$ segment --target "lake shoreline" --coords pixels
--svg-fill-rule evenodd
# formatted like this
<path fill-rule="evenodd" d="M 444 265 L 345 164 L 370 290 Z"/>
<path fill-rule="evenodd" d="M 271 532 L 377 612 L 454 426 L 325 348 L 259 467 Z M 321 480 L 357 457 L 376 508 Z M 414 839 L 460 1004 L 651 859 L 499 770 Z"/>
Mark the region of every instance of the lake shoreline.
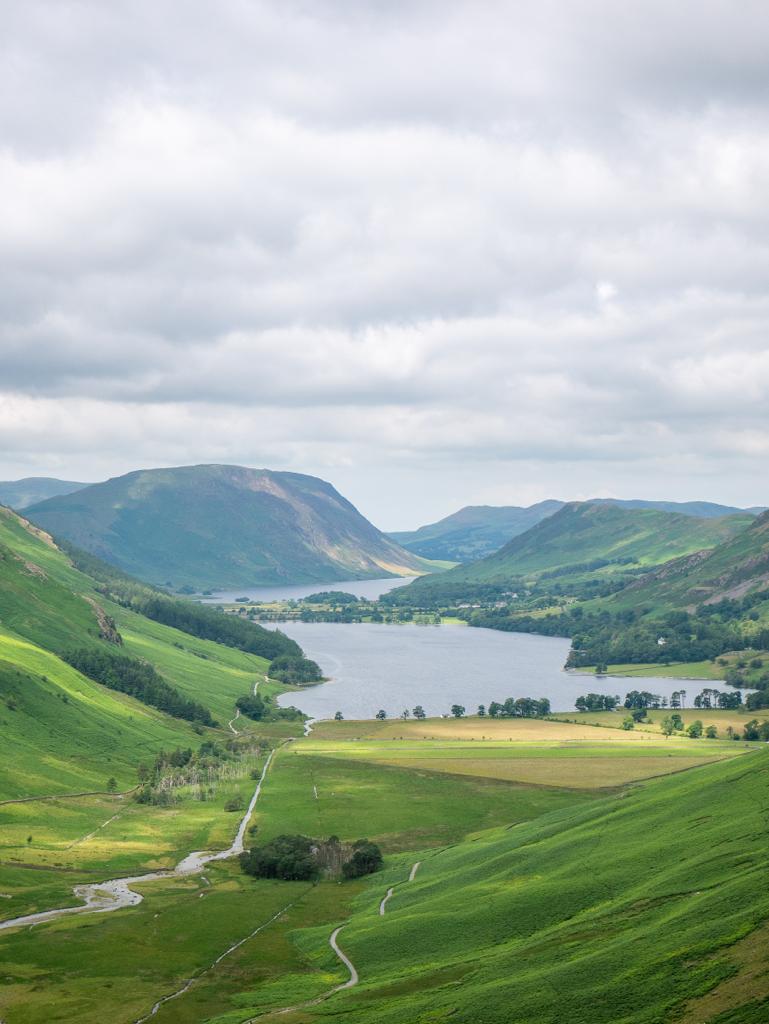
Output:
<path fill-rule="evenodd" d="M 296 706 L 310 718 L 327 720 L 340 711 L 345 719 L 373 720 L 380 709 L 393 718 L 420 705 L 431 718 L 451 713 L 453 703 L 465 708 L 468 714 L 475 714 L 479 705 L 514 698 L 549 699 L 554 713 L 571 713 L 577 697 L 598 689 L 613 696 L 619 688 L 615 681 L 596 684 L 595 677 L 563 668 L 571 645 L 569 639 L 486 629 L 401 629 L 415 623 L 334 623 L 293 621 L 275 625 L 301 645 L 307 657 L 318 662 L 327 681 L 277 698 L 280 707 Z M 644 677 L 642 688 L 669 698 L 679 682 L 677 678 Z M 703 687 L 713 682 L 702 679 Z"/>

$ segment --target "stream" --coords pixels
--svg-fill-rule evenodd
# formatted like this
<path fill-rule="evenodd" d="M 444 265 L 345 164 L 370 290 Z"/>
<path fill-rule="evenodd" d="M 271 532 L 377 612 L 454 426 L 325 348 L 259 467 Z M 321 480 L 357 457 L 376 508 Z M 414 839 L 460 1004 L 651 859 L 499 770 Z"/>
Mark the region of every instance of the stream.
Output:
<path fill-rule="evenodd" d="M 257 801 L 274 753 L 274 749 L 268 756 L 247 809 L 241 820 L 232 844 L 221 852 L 199 851 L 191 852 L 172 869 L 152 872 L 95 883 L 78 885 L 73 888 L 74 896 L 83 901 L 81 905 L 44 911 L 13 918 L 0 922 L 0 930 L 41 923 L 71 914 L 88 912 L 103 913 L 137 905 L 143 900 L 142 894 L 133 890 L 132 886 L 165 878 L 190 876 L 201 872 L 206 864 L 236 856 L 243 852 L 245 832 Z"/>

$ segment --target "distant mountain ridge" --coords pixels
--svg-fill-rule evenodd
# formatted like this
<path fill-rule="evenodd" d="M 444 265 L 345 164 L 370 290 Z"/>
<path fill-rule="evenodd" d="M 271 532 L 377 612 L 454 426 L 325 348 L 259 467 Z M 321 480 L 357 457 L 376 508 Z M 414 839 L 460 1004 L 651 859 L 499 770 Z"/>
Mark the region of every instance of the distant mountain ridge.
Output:
<path fill-rule="evenodd" d="M 30 506 L 25 513 L 38 525 L 139 578 L 155 584 L 202 589 L 282 583 L 326 583 L 353 578 L 361 579 L 423 573 L 434 568 L 381 533 L 326 481 L 301 474 L 220 464 L 137 471 Z"/>
<path fill-rule="evenodd" d="M 32 505 L 56 496 L 70 494 L 88 486 L 88 483 L 61 480 L 56 478 L 44 477 L 29 477 L 14 481 L 0 481 L 0 504 L 5 505 L 17 511 L 23 510 Z"/>
<path fill-rule="evenodd" d="M 473 561 L 491 554 L 512 538 L 524 532 L 563 506 L 563 501 L 547 500 L 528 507 L 508 506 L 467 506 L 437 522 L 423 526 L 414 531 L 389 533 L 391 539 L 424 558 L 463 562 Z"/>
<path fill-rule="evenodd" d="M 721 544 L 739 535 L 757 520 L 749 513 L 713 518 L 704 518 L 646 508 L 624 508 L 613 503 L 569 503 L 524 533 L 514 538 L 496 552 L 476 562 L 459 566 L 437 577 L 416 581 L 409 589 L 409 599 L 418 602 L 420 594 L 454 593 L 468 585 L 513 583 L 521 580 L 579 572 L 604 572 L 612 567 L 649 569 Z"/>
<path fill-rule="evenodd" d="M 511 506 L 467 506 L 437 522 L 423 526 L 414 531 L 392 532 L 387 534 L 402 546 L 425 558 L 467 563 L 481 559 L 498 550 L 505 544 L 563 508 L 568 503 L 554 499 L 549 499 L 527 507 Z M 713 518 L 742 513 L 756 515 L 766 510 L 762 506 L 745 509 L 703 501 L 677 502 L 660 500 L 597 498 L 581 503 L 593 505 L 611 505 L 626 509 L 645 509 L 682 514 L 699 518 Z"/>

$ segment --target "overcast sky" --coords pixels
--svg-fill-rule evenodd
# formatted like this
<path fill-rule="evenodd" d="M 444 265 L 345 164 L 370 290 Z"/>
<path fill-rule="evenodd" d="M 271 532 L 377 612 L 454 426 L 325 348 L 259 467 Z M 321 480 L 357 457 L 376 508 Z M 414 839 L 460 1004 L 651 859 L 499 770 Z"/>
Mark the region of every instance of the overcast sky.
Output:
<path fill-rule="evenodd" d="M 702 498 L 748 505 L 769 503 L 769 9 L 764 0 L 491 2 L 480 0 L 212 0 L 6 1 L 0 48 L 0 478 L 45 474 L 92 481 L 137 468 L 203 462 L 227 462 L 306 472 L 329 479 L 382 529 L 410 528 L 470 504 L 526 504 L 542 498 L 629 497 Z"/>

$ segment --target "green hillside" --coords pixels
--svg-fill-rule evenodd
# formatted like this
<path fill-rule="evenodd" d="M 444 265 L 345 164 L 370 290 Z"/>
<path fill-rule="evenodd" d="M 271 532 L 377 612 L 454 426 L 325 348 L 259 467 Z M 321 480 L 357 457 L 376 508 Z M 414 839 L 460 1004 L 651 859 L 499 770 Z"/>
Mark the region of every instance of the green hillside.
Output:
<path fill-rule="evenodd" d="M 0 503 L 17 510 L 22 510 L 31 505 L 56 496 L 70 494 L 89 485 L 85 483 L 69 481 L 46 477 L 31 477 L 13 481 L 0 481 Z"/>
<path fill-rule="evenodd" d="M 224 725 L 232 715 L 235 700 L 252 689 L 255 680 L 263 679 L 270 660 L 278 650 L 298 651 L 294 642 L 252 624 L 238 625 L 264 641 L 267 658 L 195 636 L 150 619 L 115 600 L 97 580 L 78 570 L 49 537 L 8 509 L 0 508 L 0 704 L 5 762 L 0 798 L 102 787 L 111 773 L 121 785 L 134 785 L 137 763 L 163 747 L 200 745 L 200 733 L 190 722 L 169 716 L 139 700 L 107 688 L 74 670 L 65 660 L 74 649 L 105 651 L 149 663 L 166 683 L 184 697 L 205 707 Z M 183 611 L 186 603 L 175 601 Z M 226 628 L 230 621 L 220 615 Z"/>
<path fill-rule="evenodd" d="M 769 985 L 754 978 L 769 913 L 769 865 L 761 800 L 769 782 L 769 759 L 763 754 L 700 768 L 628 790 L 624 796 L 550 813 L 536 821 L 478 834 L 427 856 L 411 855 L 367 887 L 338 940 L 360 974 L 360 985 L 334 996 L 324 1009 L 305 1008 L 312 1020 L 333 1012 L 363 1024 L 452 1021 L 470 1024 L 618 1024 L 659 1024 L 664 1021 L 760 1022 L 769 1008 Z M 328 930 L 318 929 L 297 937 L 319 970 L 334 971 L 339 982 L 346 976 L 328 948 Z M 378 912 L 379 901 L 389 885 L 395 889 L 384 916 Z M 409 868 L 417 858 L 422 861 L 414 881 L 408 881 Z M 233 1023 L 238 1017 L 231 1013 L 215 1018 L 217 1024 Z M 702 1006 L 709 992 L 710 1013 Z"/>
<path fill-rule="evenodd" d="M 644 571 L 685 555 L 715 546 L 738 535 L 756 520 L 750 513 L 714 518 L 704 518 L 649 509 L 625 509 L 611 504 L 570 503 L 491 555 L 474 563 L 457 567 L 440 576 L 418 580 L 407 589 L 409 602 L 418 603 L 421 596 L 446 594 L 453 596 L 472 586 L 513 584 L 523 581 Z M 405 595 L 396 594 L 392 600 L 406 599 Z"/>
<path fill-rule="evenodd" d="M 691 608 L 703 604 L 713 604 L 726 600 L 740 600 L 752 594 L 769 588 L 769 513 L 764 513 L 752 522 L 747 529 L 728 539 L 711 550 L 678 560 L 660 569 L 627 588 L 615 597 L 611 603 L 619 607 L 632 607 L 651 604 L 658 608 Z"/>
<path fill-rule="evenodd" d="M 435 568 L 383 535 L 327 482 L 306 475 L 216 465 L 133 472 L 33 506 L 26 513 L 43 528 L 151 583 L 198 590 L 281 583 L 326 582 L 418 573 Z"/>

